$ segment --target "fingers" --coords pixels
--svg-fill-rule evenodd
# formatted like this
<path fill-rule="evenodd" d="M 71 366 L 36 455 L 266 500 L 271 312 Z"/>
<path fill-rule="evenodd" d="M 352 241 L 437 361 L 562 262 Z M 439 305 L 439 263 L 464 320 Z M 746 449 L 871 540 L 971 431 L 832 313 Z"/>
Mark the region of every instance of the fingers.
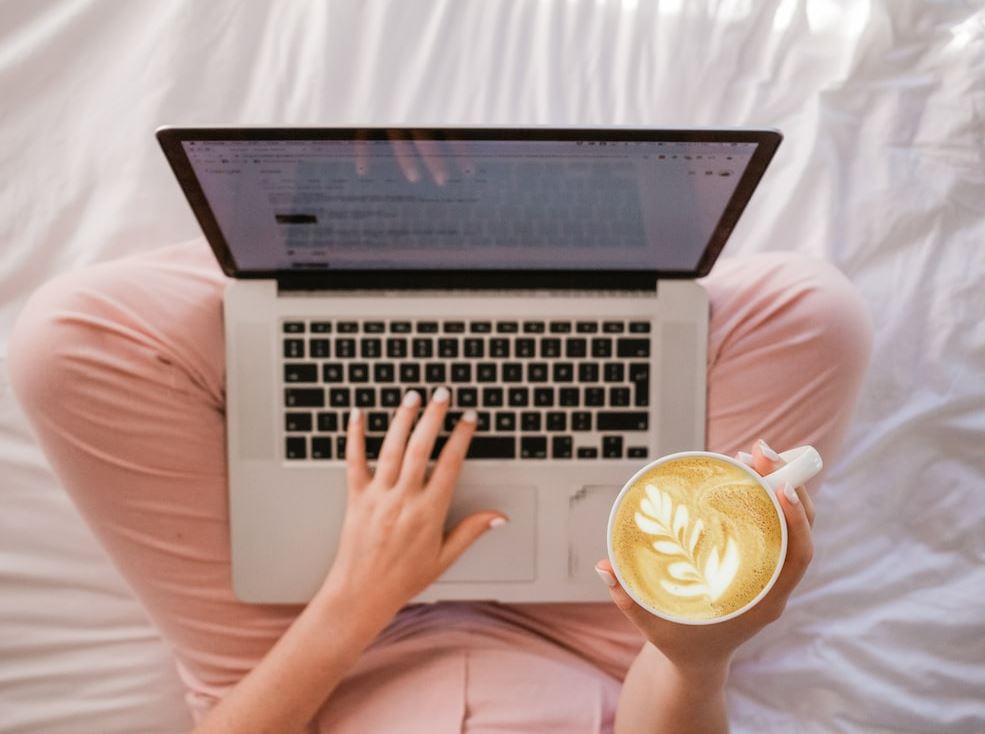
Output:
<path fill-rule="evenodd" d="M 375 476 L 388 488 L 396 482 L 400 474 L 407 438 L 418 412 L 422 396 L 416 391 L 412 390 L 406 393 L 385 436 L 380 452 Z"/>
<path fill-rule="evenodd" d="M 405 450 L 398 483 L 407 488 L 416 489 L 421 488 L 429 459 L 437 437 L 442 428 L 450 396 L 448 389 L 442 386 L 436 389 L 429 404 L 410 437 Z"/>
<path fill-rule="evenodd" d="M 439 555 L 439 568 L 443 571 L 452 565 L 462 554 L 469 547 L 480 537 L 490 530 L 503 524 L 508 521 L 506 517 L 497 511 L 482 511 L 470 515 L 461 520 L 447 535 Z"/>
<path fill-rule="evenodd" d="M 784 598 L 790 594 L 801 580 L 813 557 L 813 544 L 810 522 L 804 504 L 800 499 L 800 493 L 795 491 L 789 484 L 785 484 L 781 491 L 777 493 L 787 523 L 788 533 L 788 542 L 785 562 L 777 581 L 770 593 L 780 595 Z M 791 496 L 798 499 L 792 501 Z"/>
<path fill-rule="evenodd" d="M 363 424 L 362 413 L 357 407 L 350 412 L 348 420 L 345 454 L 347 473 L 347 484 L 351 490 L 361 490 L 371 481 L 372 475 L 368 467 L 365 454 L 364 426 Z"/>
<path fill-rule="evenodd" d="M 597 572 L 608 587 L 610 596 L 615 604 L 629 620 L 633 624 L 642 631 L 646 629 L 650 629 L 663 621 L 648 612 L 637 604 L 620 585 L 609 560 L 603 559 L 598 562 L 595 567 Z"/>
<path fill-rule="evenodd" d="M 753 462 L 752 467 L 760 474 L 764 476 L 772 472 L 785 463 L 780 457 L 764 440 L 760 439 L 754 447 L 752 452 Z"/>
<path fill-rule="evenodd" d="M 467 453 L 469 444 L 476 428 L 477 416 L 473 409 L 465 412 L 454 428 L 440 454 L 428 483 L 429 490 L 435 492 L 437 504 L 446 510 L 451 501 L 458 476 Z"/>
<path fill-rule="evenodd" d="M 415 161 L 415 156 L 412 145 L 405 138 L 402 132 L 397 130 L 389 130 L 388 135 L 391 140 L 395 156 L 405 178 L 414 184 L 420 180 L 420 173 Z"/>

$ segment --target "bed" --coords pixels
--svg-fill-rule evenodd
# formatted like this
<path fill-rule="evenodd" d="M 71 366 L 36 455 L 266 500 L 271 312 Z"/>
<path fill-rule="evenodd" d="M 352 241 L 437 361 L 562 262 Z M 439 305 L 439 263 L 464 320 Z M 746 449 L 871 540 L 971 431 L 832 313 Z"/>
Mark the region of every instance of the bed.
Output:
<path fill-rule="evenodd" d="M 765 250 L 798 250 L 830 259 L 856 283 L 873 314 L 877 332 L 872 366 L 844 449 L 819 497 L 815 561 L 783 618 L 739 651 L 727 693 L 735 732 L 985 732 L 985 146 L 985 7 L 977 0 L 383 0 L 274 3 L 65 0 L 0 5 L 0 113 L 4 142 L 0 161 L 0 362 L 14 318 L 31 289 L 58 272 L 194 236 L 199 231 L 151 135 L 163 123 L 629 125 L 778 127 L 787 139 L 727 248 L 727 256 Z M 0 730 L 9 734 L 180 732 L 190 722 L 167 650 L 53 478 L 0 371 Z"/>

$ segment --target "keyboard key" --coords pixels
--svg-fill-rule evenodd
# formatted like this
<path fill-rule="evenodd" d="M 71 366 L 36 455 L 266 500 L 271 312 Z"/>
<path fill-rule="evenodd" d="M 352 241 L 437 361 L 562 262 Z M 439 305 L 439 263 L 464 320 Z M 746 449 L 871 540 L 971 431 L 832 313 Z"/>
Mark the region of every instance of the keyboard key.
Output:
<path fill-rule="evenodd" d="M 434 321 L 418 321 L 416 324 L 416 331 L 419 333 L 438 333 L 438 322 Z"/>
<path fill-rule="evenodd" d="M 621 338 L 617 340 L 617 356 L 622 357 L 648 357 L 650 354 L 650 339 L 637 339 Z"/>
<path fill-rule="evenodd" d="M 394 382 L 395 376 L 395 369 L 393 363 L 383 362 L 374 363 L 373 372 L 374 381 L 378 383 L 390 383 Z"/>
<path fill-rule="evenodd" d="M 516 458 L 516 440 L 512 437 L 484 436 L 474 436 L 469 446 L 467 458 L 477 459 L 486 458 Z"/>
<path fill-rule="evenodd" d="M 385 326 L 383 322 L 379 321 L 366 321 L 363 325 L 363 331 L 366 333 L 383 333 L 385 330 Z"/>
<path fill-rule="evenodd" d="M 551 411 L 546 414 L 546 425 L 548 431 L 563 431 L 567 430 L 567 418 L 566 413 L 559 411 Z"/>
<path fill-rule="evenodd" d="M 456 399 L 455 404 L 460 407 L 477 407 L 478 403 L 478 392 L 476 388 L 457 388 L 455 392 L 456 394 Z"/>
<path fill-rule="evenodd" d="M 384 437 L 382 436 L 365 436 L 365 455 L 368 460 L 374 460 L 378 458 L 383 443 Z"/>
<path fill-rule="evenodd" d="M 285 458 L 293 460 L 307 458 L 307 438 L 303 437 L 288 437 L 286 440 L 286 445 Z"/>
<path fill-rule="evenodd" d="M 509 358 L 510 356 L 509 340 L 501 338 L 494 338 L 490 340 L 490 356 L 496 358 Z"/>
<path fill-rule="evenodd" d="M 394 321 L 390 323 L 390 331 L 393 333 L 411 333 L 411 323 L 407 321 Z"/>
<path fill-rule="evenodd" d="M 483 432 L 488 432 L 491 428 L 491 413 L 486 411 L 477 411 L 477 424 L 476 431 Z"/>
<path fill-rule="evenodd" d="M 592 338 L 592 356 L 598 358 L 606 358 L 612 356 L 612 340 L 608 338 Z"/>
<path fill-rule="evenodd" d="M 330 343 L 328 339 L 312 339 L 310 343 L 310 356 L 313 358 L 326 358 L 330 357 Z"/>
<path fill-rule="evenodd" d="M 383 407 L 395 407 L 399 405 L 401 400 L 401 392 L 399 388 L 383 388 L 380 392 L 380 405 Z"/>
<path fill-rule="evenodd" d="M 425 382 L 432 384 L 443 384 L 447 382 L 446 375 L 446 367 L 445 363 L 435 362 L 425 364 Z"/>
<path fill-rule="evenodd" d="M 540 356 L 543 358 L 555 358 L 561 356 L 561 340 L 558 338 L 548 337 L 550 338 L 542 338 L 540 345 Z"/>
<path fill-rule="evenodd" d="M 407 339 L 401 338 L 390 338 L 386 340 L 386 354 L 388 358 L 392 358 L 401 359 L 406 357 L 408 352 L 408 344 Z"/>
<path fill-rule="evenodd" d="M 590 387 L 588 388 L 584 388 L 584 405 L 591 407 L 605 406 L 605 390 L 601 387 Z"/>
<path fill-rule="evenodd" d="M 367 427 L 370 432 L 386 432 L 388 425 L 388 413 L 378 411 L 368 412 L 367 421 Z"/>
<path fill-rule="evenodd" d="M 339 333 L 358 333 L 358 323 L 354 321 L 345 321 L 338 323 L 337 329 Z"/>
<path fill-rule="evenodd" d="M 287 388 L 285 391 L 285 403 L 286 407 L 323 407 L 325 403 L 325 392 L 323 388 Z"/>
<path fill-rule="evenodd" d="M 413 357 L 418 358 L 431 358 L 433 355 L 433 343 L 431 339 L 423 338 L 415 338 L 412 342 L 412 349 Z"/>
<path fill-rule="evenodd" d="M 476 322 L 471 322 L 470 327 L 470 333 L 491 333 L 492 329 L 492 324 L 488 321 L 478 321 Z"/>
<path fill-rule="evenodd" d="M 463 411 L 449 410 L 445 415 L 443 423 L 443 430 L 448 432 L 452 431 L 463 413 Z"/>
<path fill-rule="evenodd" d="M 597 431 L 648 431 L 648 413 L 643 411 L 601 411 L 596 414 Z"/>
<path fill-rule="evenodd" d="M 511 387 L 508 391 L 508 404 L 512 407 L 526 407 L 529 403 L 529 389 L 525 387 Z"/>
<path fill-rule="evenodd" d="M 337 358 L 354 358 L 356 354 L 356 343 L 355 339 L 349 338 L 340 338 L 336 340 L 335 349 Z"/>
<path fill-rule="evenodd" d="M 369 366 L 365 363 L 348 363 L 348 381 L 352 383 L 365 383 L 369 381 Z"/>
<path fill-rule="evenodd" d="M 561 321 L 551 321 L 549 329 L 551 333 L 570 333 L 572 329 L 572 325 L 571 322 Z"/>
<path fill-rule="evenodd" d="M 304 344 L 304 340 L 300 339 L 285 339 L 283 343 L 283 356 L 286 358 L 293 359 L 304 358 L 305 354 Z"/>
<path fill-rule="evenodd" d="M 359 388 L 355 390 L 355 405 L 359 407 L 375 407 L 376 401 L 374 388 Z"/>
<path fill-rule="evenodd" d="M 338 429 L 338 417 L 336 413 L 332 412 L 319 412 L 317 415 L 317 430 L 322 433 L 336 432 Z"/>
<path fill-rule="evenodd" d="M 283 333 L 301 333 L 305 332 L 305 326 L 304 322 L 298 322 L 295 321 L 291 322 L 283 322 Z"/>
<path fill-rule="evenodd" d="M 626 407 L 630 405 L 630 393 L 629 388 L 615 387 L 609 388 L 609 405 L 613 407 Z"/>
<path fill-rule="evenodd" d="M 399 377 L 401 382 L 406 383 L 413 383 L 420 382 L 421 378 L 420 373 L 420 364 L 409 362 L 404 362 L 399 364 Z"/>
<path fill-rule="evenodd" d="M 519 329 L 518 323 L 514 321 L 499 321 L 496 325 L 496 329 L 497 333 L 517 333 Z"/>
<path fill-rule="evenodd" d="M 571 436 L 552 436 L 552 458 L 559 459 L 572 458 L 572 447 L 573 441 Z"/>
<path fill-rule="evenodd" d="M 536 346 L 536 340 L 529 338 L 518 338 L 515 343 L 515 356 L 523 358 L 535 356 Z"/>
<path fill-rule="evenodd" d="M 541 413 L 532 411 L 525 411 L 521 413 L 521 429 L 524 431 L 534 431 L 539 432 L 541 429 Z"/>
<path fill-rule="evenodd" d="M 527 382 L 546 382 L 548 379 L 548 368 L 546 363 L 528 363 L 527 368 Z"/>
<path fill-rule="evenodd" d="M 453 363 L 451 366 L 451 381 L 455 383 L 468 383 L 472 381 L 472 371 L 470 363 Z"/>
<path fill-rule="evenodd" d="M 585 357 L 587 352 L 587 340 L 584 338 L 567 338 L 565 342 L 565 356 L 568 358 L 578 358 Z"/>
<path fill-rule="evenodd" d="M 554 404 L 554 387 L 539 387 L 534 389 L 533 394 L 533 404 L 538 407 L 552 407 Z"/>
<path fill-rule="evenodd" d="M 317 365 L 309 363 L 284 363 L 284 381 L 289 383 L 308 382 L 318 382 L 318 370 Z"/>
<path fill-rule="evenodd" d="M 349 407 L 351 400 L 350 392 L 349 388 L 331 388 L 329 391 L 329 404 L 333 407 Z"/>
<path fill-rule="evenodd" d="M 339 383 L 344 381 L 344 374 L 343 365 L 335 363 L 330 363 L 322 365 L 322 381 L 328 383 Z"/>
<path fill-rule="evenodd" d="M 326 322 L 320 321 L 318 322 L 311 322 L 310 329 L 312 333 L 332 333 L 332 322 Z"/>
<path fill-rule="evenodd" d="M 633 383 L 634 393 L 633 404 L 638 407 L 644 407 L 649 405 L 649 363 L 631 363 L 629 367 L 629 380 Z"/>
<path fill-rule="evenodd" d="M 598 324 L 595 322 L 578 321 L 576 328 L 577 333 L 596 333 L 598 330 Z"/>
<path fill-rule="evenodd" d="M 622 363 L 609 362 L 604 364 L 603 372 L 605 382 L 623 382 L 625 377 L 625 369 Z"/>
<path fill-rule="evenodd" d="M 516 430 L 516 413 L 503 411 L 495 413 L 495 430 L 502 432 L 510 432 Z"/>
<path fill-rule="evenodd" d="M 577 431 L 590 431 L 592 427 L 591 413 L 584 411 L 577 411 L 572 414 L 572 430 Z"/>
<path fill-rule="evenodd" d="M 482 389 L 482 401 L 483 407 L 502 407 L 504 403 L 504 393 L 503 388 L 495 387 L 490 387 Z"/>
<path fill-rule="evenodd" d="M 484 340 L 480 338 L 466 338 L 463 342 L 463 353 L 465 357 L 476 358 L 483 358 L 485 355 Z"/>
<path fill-rule="evenodd" d="M 651 323 L 648 321 L 634 321 L 629 323 L 629 331 L 632 333 L 649 333 L 651 330 Z"/>
<path fill-rule="evenodd" d="M 329 437 L 313 437 L 311 442 L 312 446 L 312 458 L 315 459 L 327 460 L 332 458 L 332 448 L 333 440 Z"/>
<path fill-rule="evenodd" d="M 598 449 L 593 447 L 579 447 L 577 450 L 577 458 L 582 459 L 593 459 L 598 458 Z"/>
<path fill-rule="evenodd" d="M 622 458 L 623 440 L 621 436 L 603 436 L 602 449 L 602 454 L 603 458 Z"/>
<path fill-rule="evenodd" d="M 345 458 L 346 436 L 338 436 L 336 439 L 336 456 L 341 460 Z"/>
<path fill-rule="evenodd" d="M 558 389 L 558 402 L 561 407 L 577 407 L 580 405 L 579 394 L 580 392 L 578 388 L 573 388 L 566 387 Z"/>
<path fill-rule="evenodd" d="M 578 364 L 578 378 L 579 382 L 597 382 L 599 379 L 599 374 L 600 372 L 598 363 L 583 362 Z"/>
<path fill-rule="evenodd" d="M 556 382 L 572 382 L 574 378 L 574 367 L 572 363 L 568 362 L 558 362 L 553 365 L 553 380 Z"/>
<path fill-rule="evenodd" d="M 459 349 L 458 344 L 458 339 L 452 338 L 442 338 L 438 340 L 438 353 L 439 357 L 448 358 L 457 358 Z"/>
<path fill-rule="evenodd" d="M 542 321 L 525 321 L 523 324 L 523 333 L 544 333 L 546 329 L 546 324 Z"/>
<path fill-rule="evenodd" d="M 502 367 L 502 381 L 507 383 L 512 382 L 523 382 L 523 365 L 520 363 L 504 363 Z"/>
<path fill-rule="evenodd" d="M 547 438 L 544 436 L 523 436 L 521 439 L 521 458 L 530 458 L 543 459 L 547 458 Z"/>
<path fill-rule="evenodd" d="M 627 447 L 627 458 L 647 458 L 647 448 L 643 446 L 639 446 L 635 447 Z"/>
<path fill-rule="evenodd" d="M 285 414 L 285 430 L 288 432 L 312 431 L 312 415 L 309 413 L 301 413 L 289 412 Z"/>
<path fill-rule="evenodd" d="M 494 363 L 479 363 L 476 367 L 476 382 L 495 382 L 497 379 L 497 365 Z"/>
<path fill-rule="evenodd" d="M 443 329 L 445 333 L 465 333 L 465 323 L 461 321 L 445 321 L 443 324 Z"/>
<path fill-rule="evenodd" d="M 611 321 L 607 321 L 603 323 L 603 327 L 602 331 L 605 333 L 623 333 L 625 328 L 624 323 L 620 322 Z"/>

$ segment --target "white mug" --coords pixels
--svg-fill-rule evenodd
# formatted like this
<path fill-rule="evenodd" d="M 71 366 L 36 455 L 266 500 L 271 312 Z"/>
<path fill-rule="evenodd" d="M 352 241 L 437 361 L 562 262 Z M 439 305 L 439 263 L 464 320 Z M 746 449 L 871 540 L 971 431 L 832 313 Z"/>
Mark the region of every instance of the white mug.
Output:
<path fill-rule="evenodd" d="M 769 475 L 761 476 L 750 467 L 730 456 L 709 451 L 687 451 L 664 456 L 645 465 L 628 480 L 616 498 L 612 506 L 607 527 L 607 548 L 609 558 L 619 583 L 626 592 L 639 606 L 658 617 L 677 623 L 696 625 L 719 623 L 735 617 L 755 606 L 772 588 L 784 565 L 788 540 L 786 519 L 775 493 L 787 482 L 796 487 L 802 485 L 821 471 L 823 462 L 818 451 L 813 446 L 803 446 L 780 453 L 780 457 L 786 463 Z M 644 474 L 669 461 L 691 457 L 709 457 L 732 464 L 742 469 L 757 481 L 771 499 L 779 518 L 781 533 L 781 549 L 775 570 L 769 581 L 755 598 L 742 607 L 726 615 L 712 619 L 689 619 L 679 617 L 657 610 L 638 597 L 624 579 L 616 562 L 612 544 L 612 533 L 616 512 L 624 496 Z"/>

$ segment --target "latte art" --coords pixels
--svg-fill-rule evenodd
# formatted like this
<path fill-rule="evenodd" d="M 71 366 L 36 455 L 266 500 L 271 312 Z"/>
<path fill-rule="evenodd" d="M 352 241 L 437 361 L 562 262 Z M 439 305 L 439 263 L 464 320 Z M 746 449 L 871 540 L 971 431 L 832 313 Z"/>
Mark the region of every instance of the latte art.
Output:
<path fill-rule="evenodd" d="M 620 573 L 633 592 L 658 611 L 689 619 L 713 619 L 738 610 L 754 599 L 769 582 L 777 566 L 781 550 L 782 531 L 774 504 L 760 484 L 741 468 L 708 456 L 679 458 L 660 465 L 645 474 L 623 496 L 613 524 L 613 550 Z"/>

